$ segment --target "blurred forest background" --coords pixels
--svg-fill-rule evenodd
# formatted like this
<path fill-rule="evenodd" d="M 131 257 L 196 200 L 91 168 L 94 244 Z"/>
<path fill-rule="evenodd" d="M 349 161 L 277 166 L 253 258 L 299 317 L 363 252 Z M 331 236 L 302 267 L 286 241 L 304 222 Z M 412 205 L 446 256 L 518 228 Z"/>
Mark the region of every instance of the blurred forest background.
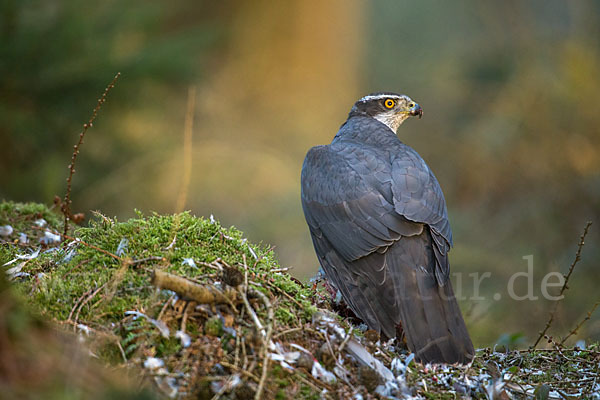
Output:
<path fill-rule="evenodd" d="M 446 194 L 455 243 L 451 256 L 452 271 L 462 273 L 461 296 L 473 295 L 471 273 L 492 272 L 478 291 L 483 300 L 465 300 L 461 304 L 477 347 L 496 343 L 502 334 L 523 333 L 528 345 L 546 321 L 552 303 L 541 298 L 540 283 L 546 272 L 567 270 L 574 256 L 577 241 L 587 219 L 595 222 L 550 334 L 566 334 L 599 299 L 600 215 L 600 2 L 551 0 L 486 2 L 392 1 L 219 1 L 148 0 L 114 1 L 4 0 L 0 6 L 0 199 L 51 203 L 55 194 L 63 195 L 72 147 L 104 88 L 118 70 L 123 73 L 83 145 L 73 184 L 73 211 L 98 210 L 125 220 L 135 211 L 173 213 L 182 184 L 184 123 L 189 86 L 197 87 L 192 153 L 193 167 L 186 209 L 242 229 L 252 241 L 275 245 L 281 262 L 302 280 L 316 273 L 317 265 L 299 201 L 300 168 L 308 148 L 330 142 L 356 98 L 381 90 L 404 92 L 420 103 L 425 112 L 423 120 L 412 119 L 402 126 L 398 135 L 424 157 L 436 174 Z M 506 295 L 510 275 L 527 270 L 526 255 L 534 255 L 534 292 L 539 301 L 514 301 Z M 578 338 L 600 339 L 598 312 L 584 327 Z M 519 279 L 517 293 L 525 293 L 526 279 Z"/>

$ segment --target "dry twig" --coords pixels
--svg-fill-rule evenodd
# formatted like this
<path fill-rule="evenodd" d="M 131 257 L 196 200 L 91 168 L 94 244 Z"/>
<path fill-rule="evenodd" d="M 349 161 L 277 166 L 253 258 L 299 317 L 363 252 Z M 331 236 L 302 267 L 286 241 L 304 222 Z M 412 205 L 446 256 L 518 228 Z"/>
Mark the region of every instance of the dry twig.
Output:
<path fill-rule="evenodd" d="M 245 269 L 243 290 L 240 291 L 241 296 L 247 311 L 255 324 L 257 329 L 260 333 L 263 339 L 266 338 L 266 332 L 261 322 L 255 312 L 252 308 L 249 302 L 247 297 L 248 289 L 248 268 L 246 262 L 245 256 L 243 256 Z"/>
<path fill-rule="evenodd" d="M 259 383 L 260 379 L 255 375 L 233 364 L 231 364 L 225 361 L 221 361 L 220 364 L 224 367 L 228 368 L 237 372 L 251 379 L 257 383 Z"/>
<path fill-rule="evenodd" d="M 593 306 L 591 310 L 587 312 L 587 314 L 585 318 L 576 325 L 576 327 L 571 330 L 568 335 L 563 338 L 562 339 L 559 344 L 562 346 L 566 341 L 568 338 L 576 334 L 584 323 L 590 320 L 591 316 L 599 305 L 600 305 L 600 301 L 597 301 Z"/>
<path fill-rule="evenodd" d="M 339 347 L 338 350 L 338 359 L 341 354 L 344 348 L 352 336 L 352 330 L 350 327 L 346 333 L 346 335 Z"/>
<path fill-rule="evenodd" d="M 266 295 L 256 289 L 256 293 L 263 301 L 267 309 L 268 315 L 268 322 L 266 337 L 265 337 L 261 356 L 263 360 L 263 365 L 261 378 L 255 396 L 255 400 L 260 400 L 262 397 L 262 393 L 267 378 L 268 368 L 270 358 L 268 354 L 268 350 L 271 343 L 271 339 L 273 331 L 275 321 L 273 308 L 271 304 Z"/>
<path fill-rule="evenodd" d="M 571 275 L 576 265 L 581 259 L 581 253 L 583 246 L 585 242 L 585 238 L 587 234 L 592 223 L 591 221 L 588 221 L 581 236 L 578 244 L 578 248 L 574 259 L 565 278 L 565 280 L 558 297 L 561 299 L 563 298 L 563 294 L 568 287 L 568 282 Z M 552 311 L 544 329 L 540 333 L 537 339 L 531 348 L 535 349 L 540 341 L 544 336 L 550 327 L 554 319 L 555 314 L 557 310 L 560 300 L 557 300 Z"/>
<path fill-rule="evenodd" d="M 161 321 L 162 318 L 167 308 L 172 302 L 175 297 L 175 294 L 172 294 L 168 300 L 164 303 L 160 311 L 156 320 Z"/>
<path fill-rule="evenodd" d="M 273 339 L 277 339 L 280 337 L 288 334 L 293 333 L 300 331 L 304 329 L 303 327 L 296 327 L 294 328 L 288 329 L 284 331 L 282 331 L 274 335 Z"/>
<path fill-rule="evenodd" d="M 64 225 L 63 236 L 66 237 L 69 226 L 69 222 L 73 217 L 71 209 L 71 196 L 72 178 L 75 172 L 75 164 L 79 151 L 88 128 L 92 127 L 94 122 L 101 107 L 104 103 L 108 94 L 112 88 L 114 88 L 116 82 L 120 76 L 120 72 L 118 72 L 106 88 L 102 95 L 98 100 L 96 105 L 88 122 L 83 124 L 83 129 L 80 133 L 78 142 L 74 147 L 71 161 L 68 167 L 69 169 L 69 174 L 67 180 L 67 187 L 65 196 L 61 206 L 61 210 L 64 216 Z"/>

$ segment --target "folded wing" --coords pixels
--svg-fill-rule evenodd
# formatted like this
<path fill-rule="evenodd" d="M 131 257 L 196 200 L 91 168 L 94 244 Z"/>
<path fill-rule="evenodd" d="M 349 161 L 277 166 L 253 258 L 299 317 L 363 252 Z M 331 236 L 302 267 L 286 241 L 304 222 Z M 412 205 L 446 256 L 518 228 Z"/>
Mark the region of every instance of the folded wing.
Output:
<path fill-rule="evenodd" d="M 447 221 L 445 203 L 437 182 L 417 153 L 406 147 L 409 156 L 400 153 L 394 161 L 372 148 L 349 143 L 332 150 L 330 146 L 318 146 L 309 151 L 302 170 L 302 203 L 317 255 L 327 276 L 342 294 L 349 307 L 373 329 L 381 331 L 388 337 L 395 337 L 397 324 L 401 324 L 406 334 L 408 344 L 419 360 L 426 362 L 465 362 L 472 357 L 473 349 L 450 285 L 446 284 L 449 271 L 447 255 L 452 240 L 450 228 Z"/>

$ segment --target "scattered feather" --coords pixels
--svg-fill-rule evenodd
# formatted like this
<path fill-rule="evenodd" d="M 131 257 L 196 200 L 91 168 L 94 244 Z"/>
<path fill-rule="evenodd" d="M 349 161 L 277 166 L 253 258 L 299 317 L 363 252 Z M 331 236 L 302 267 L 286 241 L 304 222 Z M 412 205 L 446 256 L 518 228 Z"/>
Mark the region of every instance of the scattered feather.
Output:
<path fill-rule="evenodd" d="M 77 323 L 77 328 L 81 331 L 87 335 L 85 336 L 89 336 L 90 332 L 90 328 L 86 325 L 79 323 L 78 325 Z"/>
<path fill-rule="evenodd" d="M 295 364 L 300 357 L 301 354 L 298 350 L 293 352 L 275 353 L 269 353 L 269 356 L 272 360 L 280 362 L 280 365 L 286 369 L 293 370 L 293 368 L 291 364 Z"/>
<path fill-rule="evenodd" d="M 153 370 L 164 366 L 164 361 L 161 359 L 154 357 L 148 357 L 144 362 L 143 367 L 149 369 Z"/>
<path fill-rule="evenodd" d="M 191 343 L 191 339 L 189 335 L 186 333 L 180 330 L 177 330 L 175 334 L 175 338 L 180 339 L 182 346 L 185 348 L 189 347 Z"/>
<path fill-rule="evenodd" d="M 314 378 L 321 380 L 328 383 L 333 383 L 337 380 L 334 374 L 326 370 L 319 362 L 315 360 L 312 367 L 311 373 Z"/>
<path fill-rule="evenodd" d="M 29 240 L 26 234 L 21 232 L 20 234 L 19 232 L 19 244 L 21 245 L 25 245 L 29 243 Z"/>
<path fill-rule="evenodd" d="M 40 243 L 46 245 L 50 245 L 61 242 L 61 235 L 52 232 L 48 230 L 47 230 L 45 231 L 44 232 L 44 236 L 40 238 Z"/>
<path fill-rule="evenodd" d="M 158 329 L 163 337 L 165 338 L 169 338 L 170 337 L 170 333 L 169 329 L 163 321 L 160 321 L 153 319 L 142 313 L 137 311 L 127 311 L 126 310 L 125 315 L 132 315 L 135 317 L 133 318 L 142 317 L 144 318 Z"/>
<path fill-rule="evenodd" d="M 30 276 L 30 274 L 25 272 L 21 272 L 22 268 L 26 265 L 26 262 L 21 262 L 15 266 L 11 268 L 9 268 L 6 272 L 7 277 L 8 276 L 9 280 L 13 280 L 17 278 L 22 277 Z"/>
<path fill-rule="evenodd" d="M 7 266 L 11 264 L 20 260 L 31 260 L 38 257 L 40 252 L 39 248 L 30 254 L 21 255 L 17 254 L 14 259 L 10 261 L 3 264 L 3 266 Z"/>
<path fill-rule="evenodd" d="M 120 241 L 115 254 L 120 257 L 127 253 L 128 248 L 129 240 L 126 238 L 122 238 Z"/>
<path fill-rule="evenodd" d="M 8 225 L 3 225 L 5 226 L 0 226 L 0 236 L 6 237 L 11 235 L 13 233 L 13 229 L 12 226 Z"/>
<path fill-rule="evenodd" d="M 182 262 L 182 265 L 186 265 L 194 268 L 198 268 L 193 258 L 184 258 Z"/>

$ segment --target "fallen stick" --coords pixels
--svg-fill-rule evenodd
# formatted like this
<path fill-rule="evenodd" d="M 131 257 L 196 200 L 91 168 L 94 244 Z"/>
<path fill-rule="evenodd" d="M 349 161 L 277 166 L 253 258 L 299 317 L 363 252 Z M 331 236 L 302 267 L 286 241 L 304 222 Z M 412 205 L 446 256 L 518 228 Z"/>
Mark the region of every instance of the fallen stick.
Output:
<path fill-rule="evenodd" d="M 237 297 L 237 291 L 231 288 L 227 288 L 224 292 L 211 285 L 203 285 L 195 283 L 185 278 L 159 270 L 154 270 L 151 283 L 158 288 L 174 291 L 182 297 L 186 299 L 195 301 L 201 304 L 230 304 L 236 301 Z"/>

